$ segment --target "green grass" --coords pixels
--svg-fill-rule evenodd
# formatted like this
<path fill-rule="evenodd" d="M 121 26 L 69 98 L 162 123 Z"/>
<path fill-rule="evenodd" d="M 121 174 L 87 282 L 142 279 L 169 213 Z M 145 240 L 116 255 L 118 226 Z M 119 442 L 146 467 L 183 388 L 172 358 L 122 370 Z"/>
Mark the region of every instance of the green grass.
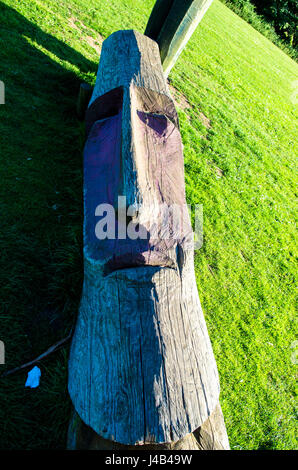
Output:
<path fill-rule="evenodd" d="M 204 244 L 195 257 L 197 284 L 221 378 L 221 400 L 232 449 L 297 449 L 295 419 L 295 379 L 296 367 L 293 363 L 293 343 L 297 326 L 294 319 L 295 247 L 295 169 L 297 110 L 293 102 L 298 76 L 298 67 L 290 58 L 222 4 L 215 0 L 170 75 L 171 84 L 185 97 L 190 106 L 179 110 L 184 147 L 187 200 L 190 204 L 204 204 Z M 66 335 L 76 316 L 82 282 L 82 162 L 83 130 L 75 115 L 75 106 L 79 83 L 83 80 L 94 83 L 99 55 L 90 44 L 89 36 L 98 42 L 116 30 L 133 28 L 144 31 L 154 0 L 60 0 L 26 0 L 19 2 L 5 0 L 0 7 L 0 78 L 6 84 L 6 104 L 0 106 L 1 126 L 0 148 L 1 270 L 0 339 L 5 342 L 7 363 L 1 371 L 29 360 Z M 42 375 L 40 388 L 33 390 L 24 389 L 26 373 L 0 379 L 0 449 L 64 448 L 70 404 L 67 394 L 67 348 L 41 363 Z M 205 127 L 201 112 L 210 120 L 211 128 Z"/>

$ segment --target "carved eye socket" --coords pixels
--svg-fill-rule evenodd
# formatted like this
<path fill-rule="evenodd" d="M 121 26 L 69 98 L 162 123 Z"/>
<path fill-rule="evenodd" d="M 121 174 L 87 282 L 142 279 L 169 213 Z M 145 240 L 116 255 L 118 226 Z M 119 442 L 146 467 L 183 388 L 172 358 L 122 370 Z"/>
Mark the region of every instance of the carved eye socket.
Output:
<path fill-rule="evenodd" d="M 179 123 L 176 109 L 172 100 L 169 96 L 149 89 L 145 89 L 140 87 L 133 87 L 132 93 L 134 100 L 136 110 L 142 113 L 158 120 L 161 119 L 168 119 L 179 131 Z"/>
<path fill-rule="evenodd" d="M 177 123 L 173 117 L 163 112 L 149 112 L 138 110 L 137 113 L 140 118 L 141 119 L 145 120 L 146 124 L 153 128 L 157 130 L 158 128 L 162 129 L 164 128 L 165 129 L 169 123 L 172 123 L 175 127 Z"/>
<path fill-rule="evenodd" d="M 122 111 L 123 103 L 123 87 L 118 87 L 106 93 L 93 101 L 91 105 L 88 108 L 86 114 L 86 134 L 88 135 L 92 127 L 95 122 L 100 120 L 115 116 Z"/>
<path fill-rule="evenodd" d="M 114 205 L 118 192 L 121 171 L 120 164 L 121 140 L 121 111 L 118 114 L 95 122 L 89 134 L 85 145 L 84 154 L 84 180 L 86 195 L 85 199 L 88 211 L 94 214 L 95 208 L 100 204 L 106 203 Z"/>
<path fill-rule="evenodd" d="M 137 111 L 137 114 L 140 119 L 145 125 L 149 127 L 153 130 L 159 135 L 162 136 L 165 132 L 167 128 L 169 123 L 171 122 L 167 116 L 163 114 L 146 112 L 142 111 Z"/>
<path fill-rule="evenodd" d="M 135 157 L 136 168 L 138 169 L 138 181 L 143 191 L 144 200 L 154 199 L 159 204 L 183 204 L 184 199 L 184 181 L 183 154 L 181 138 L 180 134 L 175 122 L 169 116 L 167 112 L 149 112 L 147 107 L 147 111 L 142 111 L 138 108 L 136 112 L 138 119 L 134 120 Z M 166 105 L 164 110 L 167 111 Z"/>

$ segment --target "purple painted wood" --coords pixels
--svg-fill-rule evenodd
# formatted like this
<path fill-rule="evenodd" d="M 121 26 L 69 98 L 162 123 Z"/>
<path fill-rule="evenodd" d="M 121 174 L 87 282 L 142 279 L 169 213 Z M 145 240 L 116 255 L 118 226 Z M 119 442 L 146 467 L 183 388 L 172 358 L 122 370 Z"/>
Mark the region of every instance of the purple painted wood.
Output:
<path fill-rule="evenodd" d="M 121 164 L 120 160 L 121 140 L 121 112 L 115 116 L 98 121 L 94 123 L 87 140 L 84 151 L 84 181 L 85 203 L 85 225 L 84 242 L 89 254 L 94 260 L 105 257 L 105 250 L 113 251 L 114 247 L 114 240 L 109 241 L 110 246 L 106 246 L 106 241 L 103 243 L 96 237 L 95 228 L 98 218 L 95 214 L 99 204 L 109 204 L 114 208 L 117 200 L 120 180 Z"/>

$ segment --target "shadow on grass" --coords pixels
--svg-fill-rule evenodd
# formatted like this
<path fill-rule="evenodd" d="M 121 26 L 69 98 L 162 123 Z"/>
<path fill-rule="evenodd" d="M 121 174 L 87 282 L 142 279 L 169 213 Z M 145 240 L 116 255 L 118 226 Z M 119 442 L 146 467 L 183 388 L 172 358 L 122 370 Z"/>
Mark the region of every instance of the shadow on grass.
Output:
<path fill-rule="evenodd" d="M 0 105 L 0 162 L 1 184 L 0 190 L 1 236 L 0 240 L 1 260 L 0 272 L 1 298 L 0 338 L 5 344 L 7 365 L 1 367 L 0 372 L 30 360 L 67 334 L 74 321 L 79 300 L 82 280 L 82 187 L 81 154 L 83 142 L 82 126 L 76 120 L 75 107 L 79 85 L 85 74 L 95 74 L 97 66 L 63 42 L 44 32 L 13 9 L 0 3 L 0 78 L 5 84 L 6 105 Z M 24 389 L 26 373 L 0 380 L 0 449 L 64 448 L 69 408 L 69 401 L 66 388 L 67 378 L 67 354 L 64 349 L 40 365 L 42 371 L 41 386 L 35 390 Z"/>

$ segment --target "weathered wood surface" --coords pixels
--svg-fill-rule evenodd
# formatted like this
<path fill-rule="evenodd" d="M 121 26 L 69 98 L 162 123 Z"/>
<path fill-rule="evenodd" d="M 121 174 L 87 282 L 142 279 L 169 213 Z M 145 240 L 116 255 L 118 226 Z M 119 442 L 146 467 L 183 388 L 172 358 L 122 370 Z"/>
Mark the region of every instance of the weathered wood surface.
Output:
<path fill-rule="evenodd" d="M 188 41 L 210 6 L 213 0 L 157 0 L 154 6 L 145 31 L 145 35 L 155 40 L 159 45 L 162 64 L 165 75 L 168 76 L 171 70 Z"/>
<path fill-rule="evenodd" d="M 160 444 L 149 444 L 134 446 L 120 444 L 114 441 L 108 440 L 103 438 L 97 434 L 88 426 L 82 421 L 77 413 L 73 411 L 70 422 L 68 431 L 67 448 L 70 450 L 101 450 L 112 451 L 117 450 L 124 451 L 140 450 L 149 451 L 172 450 L 170 451 L 187 450 L 229 450 L 229 443 L 222 412 L 220 405 L 218 404 L 215 409 L 206 421 L 196 430 L 192 433 L 188 434 L 178 441 Z"/>
<path fill-rule="evenodd" d="M 120 31 L 111 35 L 103 44 L 96 84 L 86 115 L 87 140 L 84 152 L 84 283 L 78 319 L 71 348 L 69 364 L 69 392 L 76 411 L 84 423 L 105 439 L 126 445 L 175 442 L 199 428 L 209 417 L 218 404 L 219 396 L 218 373 L 198 295 L 194 273 L 192 231 L 187 210 L 180 229 L 170 215 L 158 218 L 155 211 L 161 204 L 183 206 L 185 202 L 183 151 L 176 111 L 163 75 L 157 43 L 135 31 Z M 116 240 L 98 240 L 95 231 L 99 219 L 97 209 L 98 204 L 112 204 L 119 213 L 121 209 L 117 200 L 118 194 L 127 196 L 127 205 L 133 205 L 130 219 L 136 232 L 142 230 L 146 233 L 146 239 L 123 239 L 119 235 L 123 227 L 120 220 L 115 222 Z M 163 237 L 169 227 L 170 235 Z M 137 211 L 139 204 L 143 210 Z"/>

